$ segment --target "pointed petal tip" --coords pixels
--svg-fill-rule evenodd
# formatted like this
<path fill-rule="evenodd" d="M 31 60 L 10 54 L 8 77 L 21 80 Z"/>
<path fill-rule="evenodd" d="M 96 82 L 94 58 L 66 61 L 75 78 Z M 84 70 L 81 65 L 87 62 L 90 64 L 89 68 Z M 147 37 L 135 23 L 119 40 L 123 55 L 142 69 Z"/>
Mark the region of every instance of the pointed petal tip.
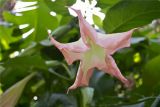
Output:
<path fill-rule="evenodd" d="M 68 8 L 74 11 L 78 16 L 82 16 L 81 11 L 78 9 L 76 9 L 70 6 L 68 6 Z"/>
<path fill-rule="evenodd" d="M 128 31 L 128 32 L 132 33 L 139 28 L 134 28 Z"/>
<path fill-rule="evenodd" d="M 140 28 L 134 28 L 131 30 L 135 31 L 133 30 L 138 30 Z"/>
<path fill-rule="evenodd" d="M 63 49 L 64 45 L 54 39 L 55 38 L 51 36 L 53 35 L 49 34 L 49 36 L 51 43 L 59 49 L 61 49 L 59 50 Z"/>
<path fill-rule="evenodd" d="M 69 90 L 70 91 L 68 88 L 66 94 L 69 94 Z"/>
<path fill-rule="evenodd" d="M 70 6 L 66 6 L 66 7 L 75 11 L 77 11 L 77 9 L 74 9 L 74 8 Z"/>
<path fill-rule="evenodd" d="M 47 28 L 48 37 L 51 38 L 49 39 L 53 38 L 51 34 L 48 30 Z"/>
<path fill-rule="evenodd" d="M 122 33 L 126 33 L 126 35 L 128 35 L 132 36 L 132 32 L 133 33 L 135 29 L 130 29 L 132 30 L 129 30 L 125 32 L 120 32 Z"/>
<path fill-rule="evenodd" d="M 76 86 L 72 86 L 74 85 L 70 86 L 67 90 L 67 94 L 69 94 L 70 91 L 76 89 L 78 87 Z"/>
<path fill-rule="evenodd" d="M 124 76 L 119 78 L 118 78 L 122 83 L 123 84 L 125 88 L 131 88 L 133 85 L 133 83 L 130 79 L 126 78 Z"/>
<path fill-rule="evenodd" d="M 133 88 L 134 84 L 135 84 L 133 79 L 126 79 L 125 83 L 124 81 L 124 86 L 129 89 Z"/>
<path fill-rule="evenodd" d="M 70 6 L 63 6 L 66 8 L 70 8 Z"/>

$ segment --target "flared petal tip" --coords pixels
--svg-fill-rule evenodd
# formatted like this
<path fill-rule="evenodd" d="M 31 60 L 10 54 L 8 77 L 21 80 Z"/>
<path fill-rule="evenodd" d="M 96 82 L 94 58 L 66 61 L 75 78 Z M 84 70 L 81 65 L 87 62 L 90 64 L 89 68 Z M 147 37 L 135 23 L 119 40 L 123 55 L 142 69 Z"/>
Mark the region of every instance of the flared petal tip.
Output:
<path fill-rule="evenodd" d="M 67 94 L 72 90 L 76 89 L 78 87 L 76 86 L 70 86 L 67 90 Z"/>
<path fill-rule="evenodd" d="M 68 65 L 71 65 L 73 63 L 73 59 L 72 61 L 71 58 L 69 56 L 66 58 L 65 59 Z"/>
<path fill-rule="evenodd" d="M 139 29 L 138 28 L 134 28 L 128 31 L 132 34 L 135 30 Z"/>
<path fill-rule="evenodd" d="M 135 31 L 133 30 L 138 30 L 138 28 L 134 28 L 131 30 Z"/>
<path fill-rule="evenodd" d="M 134 85 L 134 80 L 130 79 L 126 79 L 125 83 L 124 81 L 124 86 L 128 89 L 132 89 Z"/>
<path fill-rule="evenodd" d="M 65 6 L 65 8 L 70 8 L 70 6 Z"/>
<path fill-rule="evenodd" d="M 66 94 L 69 94 L 69 90 L 70 91 L 68 88 Z"/>
<path fill-rule="evenodd" d="M 66 6 L 66 7 L 70 9 L 71 9 L 76 12 L 79 11 L 81 11 L 73 8 L 74 7 Z"/>
<path fill-rule="evenodd" d="M 88 83 L 86 81 L 85 83 L 77 84 L 79 85 L 74 85 L 70 86 L 67 90 L 67 94 L 72 90 L 74 90 L 79 87 L 87 87 L 88 85 Z"/>
<path fill-rule="evenodd" d="M 78 16 L 82 16 L 81 11 L 72 7 L 69 6 L 68 9 L 70 9 L 74 11 Z"/>
<path fill-rule="evenodd" d="M 51 32 L 50 34 L 47 30 L 48 36 L 48 38 L 51 39 L 52 37 Z"/>

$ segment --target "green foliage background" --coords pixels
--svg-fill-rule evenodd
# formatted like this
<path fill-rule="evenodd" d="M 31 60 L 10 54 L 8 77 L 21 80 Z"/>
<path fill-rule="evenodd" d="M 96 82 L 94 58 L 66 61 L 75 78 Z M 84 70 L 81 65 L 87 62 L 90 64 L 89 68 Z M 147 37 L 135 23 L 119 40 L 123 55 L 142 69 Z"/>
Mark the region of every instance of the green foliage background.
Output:
<path fill-rule="evenodd" d="M 68 87 L 73 84 L 79 63 L 78 61 L 71 65 L 72 66 L 67 65 L 60 51 L 51 44 L 48 38 L 47 29 L 52 29 L 52 35 L 59 41 L 65 43 L 78 40 L 80 34 L 77 19 L 69 14 L 68 9 L 64 6 L 69 6 L 76 2 L 75 0 L 57 0 L 53 2 L 50 0 L 20 0 L 26 2 L 34 1 L 38 2 L 34 6 L 38 6 L 38 8 L 33 10 L 21 12 L 22 16 L 16 16 L 14 12 L 10 9 L 5 7 L 6 3 L 15 0 L 0 0 L 0 11 L 0 92 L 1 94 L 17 82 L 21 80 L 31 73 L 36 72 L 36 74 L 28 83 L 25 87 L 21 96 L 17 103 L 16 107 L 90 107 L 155 107 L 160 107 L 160 18 L 160 0 L 97 0 L 97 7 L 101 7 L 102 11 L 105 12 L 106 16 L 102 22 L 98 16 L 93 16 L 94 22 L 100 29 L 98 30 L 108 33 L 112 33 L 126 31 L 135 28 L 137 28 L 132 36 L 131 47 L 120 50 L 113 55 L 116 61 L 118 66 L 124 75 L 131 80 L 134 81 L 134 86 L 129 89 L 124 88 L 122 84 L 116 79 L 95 69 L 93 76 L 88 87 L 79 88 L 70 92 L 67 96 L 66 92 Z M 26 38 L 22 38 L 22 35 L 34 27 L 34 32 Z M 13 58 L 9 58 L 13 53 L 19 51 L 19 55 Z M 18 28 L 23 24 L 29 24 L 29 26 L 23 29 Z M 57 16 L 52 16 L 48 13 L 52 11 L 56 12 Z M 37 96 L 37 100 L 32 99 Z M 17 94 L 19 90 L 17 87 Z M 16 92 L 14 94 L 16 97 Z"/>

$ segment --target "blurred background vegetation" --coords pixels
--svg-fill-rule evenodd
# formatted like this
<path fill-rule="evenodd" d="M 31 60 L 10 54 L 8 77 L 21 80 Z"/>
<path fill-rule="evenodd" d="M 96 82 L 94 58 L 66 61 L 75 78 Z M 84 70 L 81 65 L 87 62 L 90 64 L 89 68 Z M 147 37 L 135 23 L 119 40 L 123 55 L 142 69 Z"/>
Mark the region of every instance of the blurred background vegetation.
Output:
<path fill-rule="evenodd" d="M 70 92 L 68 95 L 66 94 L 67 88 L 73 84 L 79 63 L 78 61 L 71 65 L 72 66 L 67 65 L 60 51 L 51 44 L 48 38 L 47 29 L 52 32 L 52 35 L 59 41 L 65 43 L 75 41 L 80 37 L 80 35 L 77 18 L 72 16 L 65 6 L 70 6 L 77 2 L 74 0 L 0 0 L 0 107 L 80 107 L 160 107 L 160 18 L 160 0 L 97 0 L 97 4 L 87 8 L 86 10 L 94 10 L 94 8 L 99 7 L 100 11 L 105 14 L 105 18 L 103 19 L 95 14 L 92 15 L 93 23 L 90 23 L 100 32 L 111 33 L 127 31 L 134 28 L 138 28 L 134 33 L 131 40 L 131 47 L 120 50 L 113 55 L 118 66 L 123 74 L 129 79 L 134 80 L 134 86 L 129 89 L 124 88 L 122 84 L 116 79 L 95 69 L 92 77 L 90 81 L 89 87 L 82 87 Z M 93 4 L 93 0 L 89 0 L 88 4 Z M 82 0 L 83 4 L 87 3 L 87 0 Z"/>

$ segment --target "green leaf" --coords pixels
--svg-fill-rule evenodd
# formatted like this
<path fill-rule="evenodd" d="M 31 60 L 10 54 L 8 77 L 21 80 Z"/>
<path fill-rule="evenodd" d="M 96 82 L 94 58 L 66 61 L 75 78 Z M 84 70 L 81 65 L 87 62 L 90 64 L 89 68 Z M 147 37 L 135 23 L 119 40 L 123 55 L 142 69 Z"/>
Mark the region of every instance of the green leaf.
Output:
<path fill-rule="evenodd" d="M 93 19 L 95 24 L 99 27 L 102 28 L 102 20 L 100 19 L 101 18 L 96 15 L 93 15 Z"/>
<path fill-rule="evenodd" d="M 56 93 L 45 93 L 45 95 L 43 95 L 43 97 L 39 100 L 38 101 L 36 105 L 36 107 L 77 107 L 76 100 L 75 101 L 74 97 L 68 96 L 66 94 Z"/>
<path fill-rule="evenodd" d="M 4 67 L 0 65 L 0 74 L 6 69 Z"/>
<path fill-rule="evenodd" d="M 160 95 L 158 96 L 157 97 L 152 104 L 151 107 L 158 107 L 160 104 Z"/>
<path fill-rule="evenodd" d="M 22 80 L 18 82 L 3 93 L 0 97 L 0 107 L 14 107 L 18 101 L 18 100 L 20 97 L 22 93 L 24 88 L 27 83 L 35 74 L 36 73 L 34 73 L 30 74 L 30 75 L 26 77 Z"/>
<path fill-rule="evenodd" d="M 33 56 L 28 56 L 18 57 L 11 59 L 10 59 L 3 64 L 3 67 L 6 69 L 1 73 L 0 77 L 2 85 L 3 84 L 5 85 L 2 87 L 7 87 L 14 83 L 14 82 L 18 80 L 16 79 L 20 77 L 21 78 L 34 70 L 40 69 L 43 70 L 47 70 L 47 67 L 44 60 L 40 57 L 42 56 L 36 55 L 31 55 Z M 8 78 L 9 76 L 9 80 Z"/>
<path fill-rule="evenodd" d="M 97 5 L 101 7 L 101 8 L 105 8 L 109 6 L 111 6 L 120 1 L 121 0 L 97 0 Z"/>
<path fill-rule="evenodd" d="M 16 16 L 10 13 L 6 12 L 3 13 L 5 20 L 13 23 L 17 25 L 25 24 L 29 24 L 29 27 L 28 27 L 24 29 L 23 30 L 25 34 L 27 32 L 25 31 L 31 30 L 33 28 L 36 30 L 28 37 L 28 41 L 34 40 L 36 41 L 40 41 L 46 38 L 48 34 L 46 29 L 52 29 L 52 30 L 56 28 L 58 26 L 58 22 L 57 18 L 50 15 L 50 11 L 51 11 L 48 7 L 44 2 L 44 0 L 36 0 L 38 1 L 36 6 L 37 6 L 37 9 L 32 10 L 23 12 L 21 13 L 24 15 L 20 16 Z"/>
<path fill-rule="evenodd" d="M 150 55 L 151 56 L 156 56 L 160 54 L 160 49 L 159 51 L 160 43 L 156 42 L 150 42 L 150 46 L 148 48 Z"/>
<path fill-rule="evenodd" d="M 69 6 L 73 4 L 75 1 L 76 0 L 57 0 L 53 2 L 50 0 L 45 0 L 45 2 L 50 9 L 55 12 L 59 14 L 64 14 L 62 15 L 66 14 L 64 15 L 69 15 L 68 8 L 64 6 Z"/>
<path fill-rule="evenodd" d="M 10 27 L 0 26 L 0 42 L 1 42 L 3 47 L 5 48 L 3 49 L 9 49 L 10 48 L 9 44 L 18 40 L 19 40 L 19 37 L 13 37 L 12 35 L 14 28 L 15 27 Z"/>
<path fill-rule="evenodd" d="M 103 23 L 103 26 L 107 33 L 116 32 L 121 32 L 129 30 L 135 28 L 140 27 L 144 25 L 149 24 L 152 20 L 160 18 L 160 1 L 154 0 L 123 0 L 115 5 L 111 8 L 109 10 L 106 14 L 106 16 Z"/>
<path fill-rule="evenodd" d="M 160 61 L 160 55 L 158 56 L 157 56 L 149 61 L 147 63 L 145 66 L 144 70 L 142 74 L 143 81 L 143 85 L 144 87 L 142 88 L 145 88 L 145 92 L 149 92 L 151 93 L 156 92 L 153 90 L 155 90 L 159 87 L 160 89 L 159 85 L 160 87 L 160 81 L 159 79 L 160 75 L 160 71 L 159 73 L 160 69 L 159 63 Z M 158 89 L 157 91 L 159 92 Z"/>
<path fill-rule="evenodd" d="M 53 60 L 49 60 L 51 61 L 46 61 L 46 64 L 47 66 L 57 68 L 55 67 L 61 66 L 62 69 L 63 67 L 66 72 L 68 76 L 69 75 L 70 78 L 74 78 L 74 75 L 71 73 L 69 68 L 63 63 L 59 61 Z M 69 80 L 69 78 L 60 74 L 60 73 L 55 72 L 55 70 L 51 69 L 49 69 L 49 73 L 50 72 L 58 77 L 62 78 L 63 79 Z M 63 74 L 64 74 L 64 73 L 63 72 Z"/>
<path fill-rule="evenodd" d="M 83 107 L 85 107 L 89 106 L 90 102 L 91 103 L 94 93 L 94 89 L 89 87 L 84 87 L 86 88 L 82 88 L 81 93 L 82 91 L 83 103 Z"/>

